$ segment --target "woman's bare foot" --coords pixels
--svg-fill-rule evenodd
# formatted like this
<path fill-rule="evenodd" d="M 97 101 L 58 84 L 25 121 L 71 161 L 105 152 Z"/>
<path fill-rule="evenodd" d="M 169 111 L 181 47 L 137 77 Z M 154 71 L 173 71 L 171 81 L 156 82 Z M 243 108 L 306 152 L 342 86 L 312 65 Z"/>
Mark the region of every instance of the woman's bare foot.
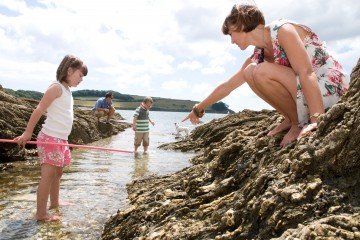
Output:
<path fill-rule="evenodd" d="M 289 144 L 298 138 L 299 135 L 301 131 L 301 127 L 300 129 L 297 125 L 292 125 L 290 129 L 287 134 L 286 133 L 283 139 L 280 144 L 281 147 L 283 147 Z"/>
<path fill-rule="evenodd" d="M 291 128 L 291 123 L 289 119 L 287 118 L 285 118 L 280 124 L 270 131 L 268 132 L 267 136 L 271 136 L 270 137 L 275 135 L 283 131 L 287 130 Z"/>
<path fill-rule="evenodd" d="M 38 216 L 36 214 L 35 218 L 37 221 L 48 222 L 53 221 L 57 221 L 61 220 L 61 217 L 56 215 L 52 215 Z"/>
<path fill-rule="evenodd" d="M 317 128 L 317 123 L 310 123 L 312 124 L 305 125 L 302 129 L 300 133 L 299 132 L 298 140 L 303 137 L 316 130 Z"/>

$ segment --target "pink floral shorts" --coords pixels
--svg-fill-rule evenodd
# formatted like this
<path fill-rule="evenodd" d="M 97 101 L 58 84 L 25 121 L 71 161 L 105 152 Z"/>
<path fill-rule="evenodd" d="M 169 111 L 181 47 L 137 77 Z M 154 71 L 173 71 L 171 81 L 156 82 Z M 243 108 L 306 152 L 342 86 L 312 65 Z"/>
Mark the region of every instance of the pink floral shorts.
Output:
<path fill-rule="evenodd" d="M 71 159 L 71 154 L 70 150 L 68 146 L 53 145 L 45 144 L 38 143 L 37 146 L 38 154 L 40 162 L 40 164 L 44 164 L 45 163 L 51 165 L 60 167 L 64 167 L 70 165 Z M 37 140 L 38 142 L 57 143 L 63 143 L 67 145 L 68 141 L 58 138 L 49 136 L 40 131 L 38 135 Z"/>

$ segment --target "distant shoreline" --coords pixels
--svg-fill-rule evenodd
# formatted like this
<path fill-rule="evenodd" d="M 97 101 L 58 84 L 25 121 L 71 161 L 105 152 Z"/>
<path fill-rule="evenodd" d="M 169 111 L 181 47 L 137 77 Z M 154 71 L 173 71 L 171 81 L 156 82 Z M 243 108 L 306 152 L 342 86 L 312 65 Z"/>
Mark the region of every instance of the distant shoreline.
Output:
<path fill-rule="evenodd" d="M 160 111 L 167 112 L 190 112 L 190 110 L 186 109 L 183 110 L 179 109 L 167 109 L 157 108 L 153 107 L 155 108 L 151 108 L 151 111 L 157 111 L 162 112 Z M 92 110 L 92 107 L 79 105 L 74 105 L 74 107 L 76 107 L 82 110 Z M 210 111 L 206 111 L 206 113 L 219 114 L 231 114 L 230 112 L 226 113 L 225 112 L 221 112 L 209 110 Z M 135 108 L 117 108 L 115 109 L 120 111 L 123 110 L 135 110 Z"/>
<path fill-rule="evenodd" d="M 165 98 L 157 97 L 153 97 L 154 105 L 151 110 L 153 111 L 176 112 L 190 112 L 195 104 L 199 103 L 198 101 L 177 99 Z M 99 98 L 101 96 L 105 96 L 107 91 L 101 90 L 81 90 L 77 91 L 72 92 L 74 99 L 74 106 L 86 109 L 91 109 Z M 116 109 L 123 110 L 135 110 L 143 100 L 144 96 L 124 94 L 115 91 L 111 91 L 114 97 L 113 101 L 113 105 Z M 34 91 L 22 90 L 14 90 L 4 88 L 5 92 L 19 98 L 30 99 L 34 101 L 38 101 L 43 97 L 43 93 Z M 209 106 L 204 110 L 208 113 L 213 113 L 224 114 L 235 113 L 234 111 L 228 108 L 228 105 L 220 101 Z"/>

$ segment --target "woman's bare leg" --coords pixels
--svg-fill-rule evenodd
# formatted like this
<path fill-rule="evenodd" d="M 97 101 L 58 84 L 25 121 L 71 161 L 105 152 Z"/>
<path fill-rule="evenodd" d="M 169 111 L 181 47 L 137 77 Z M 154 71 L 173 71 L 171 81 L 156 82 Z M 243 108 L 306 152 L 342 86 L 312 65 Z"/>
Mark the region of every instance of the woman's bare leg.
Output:
<path fill-rule="evenodd" d="M 272 106 L 283 115 L 284 119 L 282 122 L 270 131 L 269 131 L 267 135 L 269 136 L 273 136 L 283 131 L 287 130 L 291 128 L 291 123 L 290 118 L 286 116 L 285 112 L 281 112 L 279 108 L 277 107 L 277 103 L 273 101 L 261 92 L 260 91 L 256 85 L 255 81 L 254 83 L 253 71 L 256 67 L 256 63 L 251 66 L 250 64 L 249 68 L 253 68 L 248 72 L 249 75 L 247 76 L 248 81 L 247 82 L 251 89 L 260 97 L 270 105 Z"/>
<path fill-rule="evenodd" d="M 270 137 L 277 135 L 277 134 L 286 130 L 289 130 L 291 127 L 291 123 L 290 119 L 289 119 L 285 117 L 285 119 L 279 124 L 274 128 L 268 132 L 267 136 L 271 136 Z"/>
<path fill-rule="evenodd" d="M 296 105 L 296 80 L 295 73 L 289 68 L 272 63 L 264 62 L 252 68 L 252 77 L 247 78 L 247 82 L 254 92 L 272 106 L 285 117 L 284 121 L 272 130 L 268 135 L 273 135 L 290 128 L 288 132 L 284 137 L 280 145 L 284 146 L 290 143 L 297 138 L 301 130 L 298 126 L 298 121 Z"/>

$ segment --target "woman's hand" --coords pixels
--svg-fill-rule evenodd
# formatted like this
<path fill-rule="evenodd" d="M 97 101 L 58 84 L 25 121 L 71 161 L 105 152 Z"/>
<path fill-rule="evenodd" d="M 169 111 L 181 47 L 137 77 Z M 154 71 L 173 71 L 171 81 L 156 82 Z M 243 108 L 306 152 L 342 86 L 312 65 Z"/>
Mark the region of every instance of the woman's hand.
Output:
<path fill-rule="evenodd" d="M 200 122 L 199 116 L 198 118 L 195 113 L 192 111 L 181 121 L 183 122 L 189 119 L 192 124 L 196 124 Z"/>
<path fill-rule="evenodd" d="M 298 138 L 297 138 L 298 140 L 303 137 L 307 135 L 313 131 L 315 131 L 317 128 L 317 123 L 310 123 L 312 124 L 305 125 L 300 132 Z"/>
<path fill-rule="evenodd" d="M 200 109 L 198 105 L 199 104 L 195 104 L 192 109 L 192 110 L 187 117 L 182 120 L 182 122 L 187 121 L 185 120 L 190 119 L 191 123 L 196 124 L 200 122 L 200 120 L 199 119 L 203 117 L 205 113 L 205 111 L 204 109 Z"/>

